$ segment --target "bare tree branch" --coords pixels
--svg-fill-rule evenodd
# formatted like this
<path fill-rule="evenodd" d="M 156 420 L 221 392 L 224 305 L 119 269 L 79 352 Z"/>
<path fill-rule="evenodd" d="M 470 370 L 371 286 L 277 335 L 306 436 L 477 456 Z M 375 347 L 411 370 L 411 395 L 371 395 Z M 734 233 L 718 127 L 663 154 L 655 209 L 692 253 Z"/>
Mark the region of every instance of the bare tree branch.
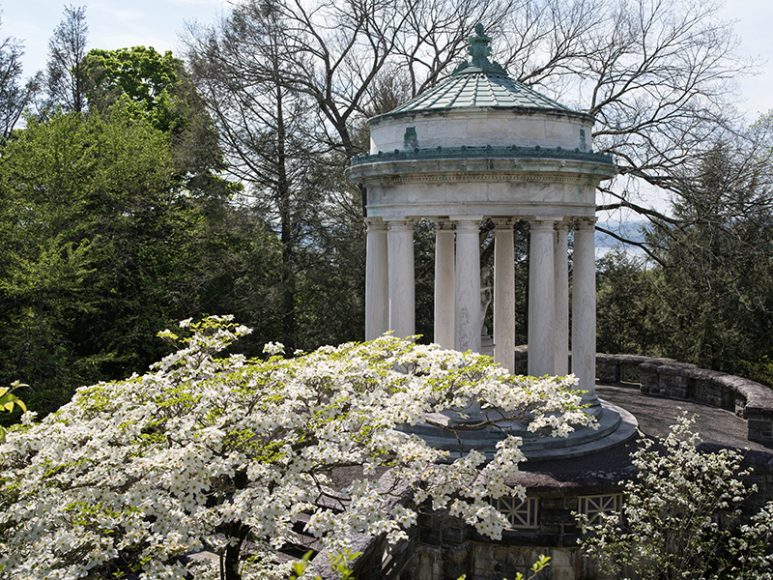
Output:
<path fill-rule="evenodd" d="M 613 231 L 597 225 L 595 229 L 617 240 L 626 244 L 636 246 L 646 253 L 648 257 L 662 266 L 664 263 L 646 244 L 626 238 Z"/>

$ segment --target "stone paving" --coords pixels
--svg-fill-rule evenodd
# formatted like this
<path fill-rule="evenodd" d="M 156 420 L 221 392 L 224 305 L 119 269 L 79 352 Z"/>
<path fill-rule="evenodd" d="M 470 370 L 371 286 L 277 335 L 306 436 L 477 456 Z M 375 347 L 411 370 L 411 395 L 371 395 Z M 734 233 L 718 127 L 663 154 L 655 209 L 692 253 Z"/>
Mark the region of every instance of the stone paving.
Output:
<path fill-rule="evenodd" d="M 748 441 L 746 421 L 731 412 L 694 401 L 684 401 L 641 395 L 638 385 L 633 387 L 617 386 L 596 386 L 599 397 L 624 408 L 633 414 L 639 422 L 639 429 L 649 436 L 664 437 L 680 415 L 685 411 L 696 416 L 696 428 L 705 443 L 764 452 L 773 454 L 773 449 L 759 443 Z"/>
<path fill-rule="evenodd" d="M 733 447 L 744 451 L 748 464 L 773 465 L 773 448 L 746 440 L 747 427 L 745 420 L 738 417 L 731 412 L 693 401 L 684 401 L 655 397 L 641 394 L 637 386 L 615 386 L 597 385 L 598 396 L 631 412 L 638 419 L 640 435 L 623 444 L 598 453 L 574 458 L 551 461 L 528 461 L 524 463 L 518 481 L 531 489 L 545 493 L 573 490 L 576 494 L 592 489 L 601 494 L 605 488 L 614 488 L 616 482 L 630 477 L 634 472 L 629 455 L 636 449 L 640 436 L 663 437 L 683 411 L 696 415 L 696 427 L 703 441 L 702 447 L 711 450 L 721 447 Z"/>

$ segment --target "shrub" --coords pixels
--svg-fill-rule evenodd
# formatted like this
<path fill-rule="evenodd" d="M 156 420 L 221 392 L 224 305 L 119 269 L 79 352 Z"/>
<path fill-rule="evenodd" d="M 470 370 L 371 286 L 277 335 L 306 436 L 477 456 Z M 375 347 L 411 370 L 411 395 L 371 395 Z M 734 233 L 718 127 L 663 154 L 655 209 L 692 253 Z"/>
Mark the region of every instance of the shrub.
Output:
<path fill-rule="evenodd" d="M 187 338 L 165 330 L 164 337 L 183 343 L 181 349 L 154 365 L 146 375 L 79 388 L 72 401 L 37 424 L 27 412 L 22 424 L 11 428 L 0 451 L 3 468 L 0 483 L 0 565 L 13 577 L 53 578 L 146 576 L 155 578 L 214 577 L 241 578 L 288 577 L 291 565 L 279 565 L 275 551 L 293 538 L 292 524 L 303 512 L 309 516 L 307 531 L 319 538 L 319 547 L 347 554 L 354 537 L 385 535 L 391 543 L 403 538 L 421 503 L 446 509 L 490 537 L 498 538 L 507 521 L 488 500 L 525 491 L 507 484 L 523 459 L 516 437 L 500 441 L 494 459 L 486 464 L 483 454 L 473 451 L 455 461 L 399 427 L 422 422 L 427 413 L 469 407 L 474 400 L 499 409 L 498 419 L 527 419 L 530 428 L 561 436 L 592 421 L 579 406 L 579 394 L 569 389 L 572 379 L 514 377 L 482 355 L 447 351 L 388 336 L 366 343 L 349 343 L 287 358 L 281 355 L 281 345 L 266 345 L 271 354 L 264 360 L 249 360 L 240 355 L 216 356 L 249 330 L 224 317 L 212 317 L 197 323 L 183 322 Z M 331 475 L 342 467 L 354 468 L 358 475 L 348 484 L 336 485 Z M 200 550 L 219 554 L 220 564 L 185 557 Z M 380 486 L 375 474 L 389 468 L 391 487 Z"/>
<path fill-rule="evenodd" d="M 599 560 L 602 571 L 618 578 L 631 574 L 638 578 L 667 579 L 685 578 L 770 580 L 773 576 L 773 502 L 769 502 L 748 524 L 740 525 L 741 505 L 753 490 L 740 480 L 750 472 L 741 468 L 742 455 L 728 448 L 710 453 L 698 451 L 699 436 L 691 430 L 694 420 L 683 415 L 659 447 L 653 440 L 645 440 L 642 447 L 633 454 L 633 463 L 637 470 L 637 478 L 624 484 L 622 512 L 603 515 L 592 526 L 586 515 L 575 514 L 586 535 L 581 541 L 583 553 Z"/>

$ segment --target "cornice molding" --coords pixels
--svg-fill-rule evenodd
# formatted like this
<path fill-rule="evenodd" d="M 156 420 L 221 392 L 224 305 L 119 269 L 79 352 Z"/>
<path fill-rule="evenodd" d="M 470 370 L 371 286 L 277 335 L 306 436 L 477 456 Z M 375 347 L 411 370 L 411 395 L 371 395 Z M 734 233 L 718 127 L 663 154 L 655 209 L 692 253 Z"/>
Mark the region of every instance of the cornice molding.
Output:
<path fill-rule="evenodd" d="M 351 161 L 352 168 L 362 165 L 392 161 L 459 160 L 460 159 L 471 160 L 475 159 L 508 160 L 539 160 L 544 159 L 553 160 L 589 162 L 606 166 L 608 171 L 616 172 L 616 167 L 610 154 L 557 147 L 547 147 L 495 146 L 478 146 L 442 147 L 420 149 L 420 148 L 383 152 L 354 156 Z"/>
<path fill-rule="evenodd" d="M 375 174 L 361 178 L 363 182 L 389 186 L 408 184 L 429 183 L 532 183 L 583 185 L 595 186 L 595 181 L 587 174 L 545 173 L 525 173 L 511 170 L 507 172 L 458 172 L 419 173 L 396 175 L 381 175 Z"/>

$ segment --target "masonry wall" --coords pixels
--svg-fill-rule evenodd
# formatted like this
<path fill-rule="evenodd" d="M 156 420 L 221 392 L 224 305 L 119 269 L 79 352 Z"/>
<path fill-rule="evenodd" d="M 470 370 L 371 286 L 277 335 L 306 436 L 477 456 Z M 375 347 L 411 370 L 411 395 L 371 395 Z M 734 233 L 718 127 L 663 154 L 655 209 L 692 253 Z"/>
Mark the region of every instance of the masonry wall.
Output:
<path fill-rule="evenodd" d="M 693 400 L 731 411 L 747 421 L 748 440 L 773 447 L 773 389 L 749 379 L 712 370 L 699 368 L 692 364 L 682 363 L 666 358 L 656 358 L 633 355 L 609 354 L 597 353 L 596 358 L 596 368 L 597 382 L 604 384 L 638 384 L 642 394 L 681 400 Z M 527 347 L 519 345 L 516 349 L 516 372 L 526 373 L 528 360 Z"/>
<path fill-rule="evenodd" d="M 399 576 L 400 580 L 455 580 L 464 574 L 468 579 L 483 580 L 500 580 L 514 577 L 518 571 L 527 576 L 532 565 L 542 555 L 551 557 L 550 565 L 539 578 L 546 580 L 607 579 L 599 574 L 593 563 L 582 556 L 576 546 L 579 532 L 574 523 L 572 512 L 577 509 L 577 496 L 553 494 L 539 498 L 540 508 L 538 524 L 534 529 L 523 529 L 506 532 L 501 542 L 494 542 L 478 535 L 474 530 L 459 520 L 444 513 L 427 514 L 421 517 L 411 552 Z"/>

